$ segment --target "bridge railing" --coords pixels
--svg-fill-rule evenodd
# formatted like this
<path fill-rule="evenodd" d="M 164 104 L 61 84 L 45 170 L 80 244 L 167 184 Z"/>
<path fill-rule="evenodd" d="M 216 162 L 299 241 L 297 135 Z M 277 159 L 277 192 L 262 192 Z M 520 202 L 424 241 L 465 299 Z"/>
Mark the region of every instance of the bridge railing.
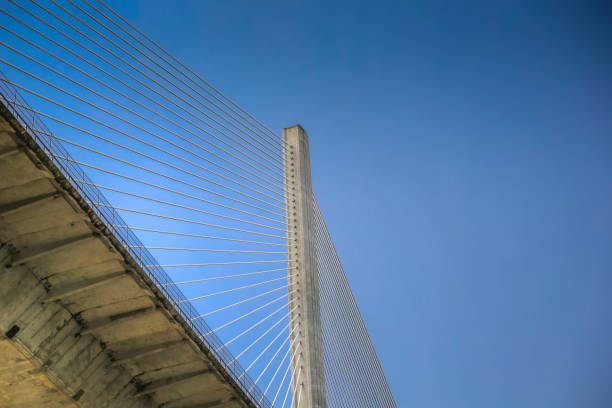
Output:
<path fill-rule="evenodd" d="M 203 319 L 196 319 L 200 314 L 147 249 L 99 189 L 95 187 L 83 169 L 71 157 L 69 153 L 62 145 L 14 87 L 8 83 L 3 73 L 0 71 L 0 97 L 7 108 L 68 180 L 81 197 L 85 199 L 92 209 L 144 271 L 152 280 L 194 331 L 209 350 L 214 354 L 218 361 L 239 385 L 255 404 L 263 408 L 272 407 L 272 404 L 247 373 L 238 361 Z"/>

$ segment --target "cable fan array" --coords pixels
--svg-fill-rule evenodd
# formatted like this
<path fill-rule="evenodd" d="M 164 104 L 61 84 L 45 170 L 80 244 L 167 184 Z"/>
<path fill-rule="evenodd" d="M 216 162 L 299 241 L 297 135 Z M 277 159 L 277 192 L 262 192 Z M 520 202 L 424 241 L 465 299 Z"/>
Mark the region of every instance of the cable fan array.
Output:
<path fill-rule="evenodd" d="M 3 103 L 12 109 L 77 189 L 188 320 L 235 379 L 259 406 L 291 406 L 296 399 L 291 394 L 293 380 L 290 368 L 297 358 L 291 350 L 290 331 L 295 329 L 295 297 L 290 294 L 288 280 L 296 276 L 296 268 L 288 266 L 287 254 L 296 248 L 287 247 L 283 165 L 284 146 L 278 136 L 149 39 L 101 1 L 8 0 L 0 11 L 2 35 L 0 61 L 5 76 L 0 77 Z"/>
<path fill-rule="evenodd" d="M 315 198 L 313 198 L 315 225 L 315 244 L 320 294 L 320 301 L 327 403 L 328 407 L 344 407 L 348 406 L 358 408 L 381 407 L 396 408 L 395 402 L 351 290 L 322 215 Z"/>

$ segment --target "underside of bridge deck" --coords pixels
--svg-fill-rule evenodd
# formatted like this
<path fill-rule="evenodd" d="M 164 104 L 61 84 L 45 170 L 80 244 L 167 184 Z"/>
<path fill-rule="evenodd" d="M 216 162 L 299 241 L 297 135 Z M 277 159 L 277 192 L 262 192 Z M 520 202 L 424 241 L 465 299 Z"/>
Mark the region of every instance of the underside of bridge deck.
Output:
<path fill-rule="evenodd" d="M 252 407 L 252 403 L 169 302 L 70 185 L 67 180 L 6 109 L 0 107 L 0 407 L 219 407 Z"/>

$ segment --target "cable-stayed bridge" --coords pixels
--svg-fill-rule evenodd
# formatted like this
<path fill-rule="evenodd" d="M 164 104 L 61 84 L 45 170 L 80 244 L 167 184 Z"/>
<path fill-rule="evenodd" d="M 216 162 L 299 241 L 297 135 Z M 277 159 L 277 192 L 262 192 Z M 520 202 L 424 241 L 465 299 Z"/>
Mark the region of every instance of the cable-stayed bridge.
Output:
<path fill-rule="evenodd" d="M 0 406 L 15 407 L 303 407 L 395 407 L 395 403 L 312 190 L 308 135 L 299 125 L 275 133 L 154 42 L 100 0 L 3 0 L 1 12 L 0 143 L 0 272 Z"/>

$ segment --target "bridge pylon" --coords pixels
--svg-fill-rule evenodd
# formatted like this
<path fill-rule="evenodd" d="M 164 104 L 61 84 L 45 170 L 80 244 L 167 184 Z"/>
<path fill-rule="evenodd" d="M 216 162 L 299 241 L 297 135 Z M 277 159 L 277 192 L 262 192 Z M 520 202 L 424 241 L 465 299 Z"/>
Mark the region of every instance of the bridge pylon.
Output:
<path fill-rule="evenodd" d="M 301 408 L 326 408 L 325 381 L 324 370 L 319 291 L 317 271 L 315 239 L 315 227 L 308 135 L 300 125 L 282 129 L 283 147 L 287 234 L 288 268 L 294 268 L 297 272 L 290 275 L 288 288 L 290 304 L 297 305 L 290 314 L 292 390 L 293 406 Z"/>

